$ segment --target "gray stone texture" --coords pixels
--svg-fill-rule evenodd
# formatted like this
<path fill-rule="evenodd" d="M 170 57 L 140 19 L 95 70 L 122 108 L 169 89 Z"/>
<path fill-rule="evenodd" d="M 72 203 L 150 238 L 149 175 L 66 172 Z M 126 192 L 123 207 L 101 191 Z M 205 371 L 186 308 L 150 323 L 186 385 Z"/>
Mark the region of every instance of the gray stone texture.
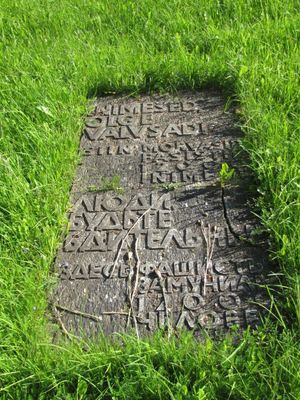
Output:
<path fill-rule="evenodd" d="M 69 332 L 92 336 L 102 331 L 106 334 L 134 330 L 140 337 L 161 328 L 171 333 L 183 327 L 194 329 L 196 336 L 204 330 L 225 330 L 233 325 L 243 327 L 256 325 L 259 320 L 260 304 L 267 307 L 267 298 L 261 286 L 265 282 L 269 264 L 261 239 L 254 234 L 258 224 L 249 207 L 251 178 L 245 167 L 245 157 L 240 155 L 238 142 L 243 133 L 235 125 L 233 111 L 224 111 L 224 100 L 218 92 L 192 92 L 172 96 L 108 97 L 98 99 L 94 111 L 87 119 L 80 146 L 83 156 L 72 188 L 69 231 L 55 261 L 60 280 L 53 297 L 54 306 L 63 325 Z M 234 178 L 221 187 L 219 172 L 224 162 L 236 170 Z"/>

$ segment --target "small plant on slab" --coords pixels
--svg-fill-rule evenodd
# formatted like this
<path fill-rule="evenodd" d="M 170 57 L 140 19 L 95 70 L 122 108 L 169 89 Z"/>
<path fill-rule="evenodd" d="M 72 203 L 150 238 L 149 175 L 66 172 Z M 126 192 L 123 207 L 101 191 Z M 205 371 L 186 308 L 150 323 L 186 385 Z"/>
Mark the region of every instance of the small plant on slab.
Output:
<path fill-rule="evenodd" d="M 229 165 L 225 162 L 224 164 L 223 162 L 219 172 L 220 180 L 221 187 L 224 188 L 226 184 L 229 181 L 233 178 L 235 172 L 234 168 L 230 168 Z"/>
<path fill-rule="evenodd" d="M 93 185 L 92 185 L 88 187 L 88 191 L 93 192 L 105 192 L 112 191 L 116 193 L 120 194 L 124 192 L 124 188 L 120 186 L 121 178 L 119 175 L 116 175 L 111 178 L 104 178 L 99 186 Z"/>
<path fill-rule="evenodd" d="M 179 189 L 182 185 L 182 183 L 178 182 L 170 182 L 172 183 L 167 183 L 162 185 L 162 188 L 167 191 L 173 191 Z"/>

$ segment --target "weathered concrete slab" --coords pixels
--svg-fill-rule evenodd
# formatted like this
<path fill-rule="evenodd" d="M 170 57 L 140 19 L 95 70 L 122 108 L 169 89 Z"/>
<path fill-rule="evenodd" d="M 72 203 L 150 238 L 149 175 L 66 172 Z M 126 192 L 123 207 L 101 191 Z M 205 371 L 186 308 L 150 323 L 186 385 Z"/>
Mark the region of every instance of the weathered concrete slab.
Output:
<path fill-rule="evenodd" d="M 202 92 L 175 96 L 157 96 L 134 99 L 123 97 L 110 97 L 98 99 L 93 115 L 88 117 L 81 141 L 83 156 L 71 193 L 70 230 L 57 256 L 55 264 L 60 276 L 60 282 L 55 294 L 55 306 L 66 329 L 77 334 L 81 331 L 90 336 L 101 331 L 107 334 L 134 329 L 140 336 L 164 327 L 170 331 L 183 327 L 194 329 L 196 334 L 205 329 L 227 328 L 236 324 L 242 327 L 256 324 L 259 319 L 259 303 L 267 304 L 266 297 L 260 285 L 265 282 L 268 264 L 265 252 L 252 235 L 257 223 L 247 205 L 249 178 L 237 155 L 237 144 L 242 132 L 234 126 L 234 114 L 224 111 L 224 99 L 217 93 Z M 221 189 L 219 172 L 224 161 L 235 169 L 235 179 Z"/>

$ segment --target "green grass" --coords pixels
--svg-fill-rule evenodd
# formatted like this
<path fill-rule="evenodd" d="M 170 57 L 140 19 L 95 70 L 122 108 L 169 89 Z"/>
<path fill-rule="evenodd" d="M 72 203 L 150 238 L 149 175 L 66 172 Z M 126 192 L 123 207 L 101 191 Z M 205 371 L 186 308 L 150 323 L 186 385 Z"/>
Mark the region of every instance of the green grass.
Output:
<path fill-rule="evenodd" d="M 134 0 L 57 0 L 1 0 L 1 68 L 0 200 L 0 395 L 4 399 L 159 399 L 300 399 L 299 351 L 300 293 L 300 175 L 299 111 L 300 89 L 299 79 L 300 5 L 297 0 L 205 0 Z M 246 333 L 238 346 L 228 338 L 216 345 L 210 341 L 200 345 L 184 334 L 180 340 L 157 337 L 151 344 L 126 337 L 123 346 L 103 341 L 99 344 L 51 343 L 47 317 L 47 295 L 55 281 L 51 266 L 64 227 L 70 187 L 78 159 L 78 144 L 84 116 L 94 95 L 112 92 L 131 93 L 178 90 L 184 88 L 198 88 L 219 87 L 238 105 L 245 136 L 244 143 L 250 154 L 260 196 L 258 207 L 265 229 L 270 233 L 272 256 L 280 265 L 284 278 L 284 302 L 274 302 L 272 310 L 278 321 L 256 333 Z"/>

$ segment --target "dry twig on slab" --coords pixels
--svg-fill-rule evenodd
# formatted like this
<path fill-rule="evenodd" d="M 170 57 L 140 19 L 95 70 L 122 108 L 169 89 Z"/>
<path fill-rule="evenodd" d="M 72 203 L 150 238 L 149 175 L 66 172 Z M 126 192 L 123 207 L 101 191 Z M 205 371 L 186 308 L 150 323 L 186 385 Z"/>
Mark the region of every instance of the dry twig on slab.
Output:
<path fill-rule="evenodd" d="M 203 221 L 201 221 L 200 226 L 201 224 L 201 228 L 202 234 L 206 244 L 206 263 L 204 276 L 203 291 L 203 296 L 207 295 L 206 294 L 206 287 L 208 270 L 212 268 L 212 257 L 214 249 L 215 242 L 217 230 L 217 228 L 215 225 L 213 229 L 214 229 L 212 237 L 211 236 L 211 227 L 209 223 L 207 228 L 204 227 Z"/>
<path fill-rule="evenodd" d="M 70 309 L 64 306 L 57 304 L 53 305 L 58 309 L 69 313 L 81 316 L 87 318 L 91 319 L 97 322 L 102 322 L 102 318 L 98 316 L 91 314 L 83 312 L 79 310 Z M 102 312 L 99 314 L 104 315 L 123 315 L 128 316 L 128 312 L 122 311 L 105 311 L 107 312 Z"/>

